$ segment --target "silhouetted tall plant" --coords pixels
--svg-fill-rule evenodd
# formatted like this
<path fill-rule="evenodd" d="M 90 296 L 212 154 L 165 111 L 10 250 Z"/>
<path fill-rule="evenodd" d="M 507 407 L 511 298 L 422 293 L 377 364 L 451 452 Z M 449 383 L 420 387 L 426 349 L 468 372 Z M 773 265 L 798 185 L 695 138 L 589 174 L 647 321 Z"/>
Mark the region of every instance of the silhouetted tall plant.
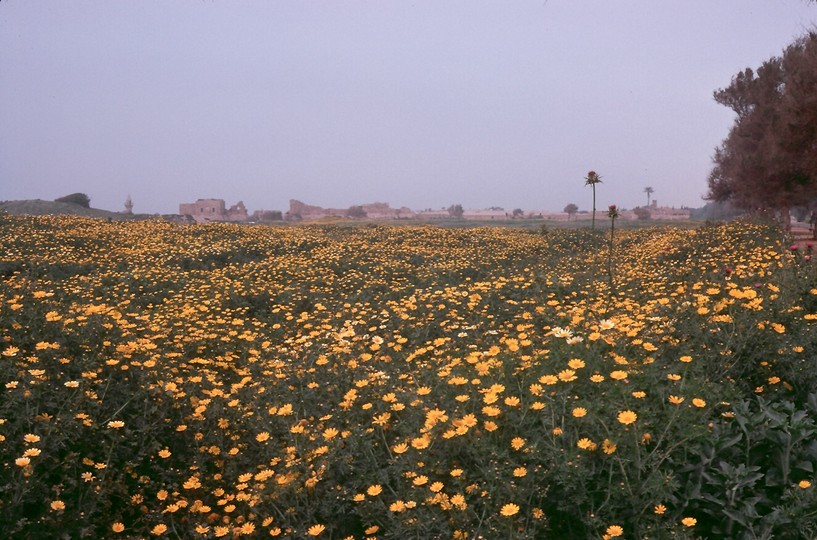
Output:
<path fill-rule="evenodd" d="M 649 207 L 650 206 L 651 196 L 654 192 L 654 189 L 650 186 L 644 187 L 644 191 L 647 195 L 647 207 Z"/>
<path fill-rule="evenodd" d="M 592 217 L 591 228 L 594 233 L 595 231 L 595 225 L 596 203 L 596 184 L 602 183 L 601 178 L 596 172 L 591 170 L 588 173 L 585 179 L 585 185 L 590 185 L 592 189 L 593 196 L 592 211 Z"/>
<path fill-rule="evenodd" d="M 611 224 L 608 259 L 608 271 L 609 287 L 612 292 L 613 289 L 613 256 L 614 242 L 615 220 L 619 217 L 619 213 L 615 204 L 608 206 L 607 216 L 611 219 Z"/>

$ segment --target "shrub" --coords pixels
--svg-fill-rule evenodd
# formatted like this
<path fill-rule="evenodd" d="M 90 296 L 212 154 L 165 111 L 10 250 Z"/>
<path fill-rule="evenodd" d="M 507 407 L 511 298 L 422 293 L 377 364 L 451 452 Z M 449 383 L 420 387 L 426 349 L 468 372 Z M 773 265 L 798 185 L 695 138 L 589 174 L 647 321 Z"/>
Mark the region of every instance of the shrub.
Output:
<path fill-rule="evenodd" d="M 55 202 L 59 202 L 73 204 L 86 208 L 90 208 L 90 198 L 86 194 L 82 193 L 75 193 L 55 199 Z"/>

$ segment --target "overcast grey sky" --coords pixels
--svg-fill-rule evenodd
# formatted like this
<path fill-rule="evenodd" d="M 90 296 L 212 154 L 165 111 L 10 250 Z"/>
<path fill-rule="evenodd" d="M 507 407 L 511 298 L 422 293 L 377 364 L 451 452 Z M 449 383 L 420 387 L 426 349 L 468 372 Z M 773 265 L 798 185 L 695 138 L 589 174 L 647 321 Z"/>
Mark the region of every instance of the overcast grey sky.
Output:
<path fill-rule="evenodd" d="M 339 207 L 377 201 L 419 209 L 460 203 L 467 208 L 501 207 L 560 211 L 569 202 L 589 210 L 592 196 L 582 179 L 591 168 L 602 175 L 597 207 L 613 203 L 629 208 L 646 203 L 645 186 L 651 186 L 660 205 L 702 207 L 713 148 L 726 136 L 734 115 L 711 99 L 713 90 L 728 85 L 733 74 L 775 55 L 817 21 L 817 5 L 801 0 L 570 0 L 524 1 L 372 0 L 234 1 L 220 0 L 128 1 L 3 0 L 0 4 L 0 200 L 51 199 L 74 192 L 88 193 L 93 207 L 119 211 L 129 193 L 139 213 L 176 213 L 179 203 L 209 197 L 225 199 L 228 205 L 243 199 L 248 209 L 287 209 L 290 197 L 316 205 Z"/>

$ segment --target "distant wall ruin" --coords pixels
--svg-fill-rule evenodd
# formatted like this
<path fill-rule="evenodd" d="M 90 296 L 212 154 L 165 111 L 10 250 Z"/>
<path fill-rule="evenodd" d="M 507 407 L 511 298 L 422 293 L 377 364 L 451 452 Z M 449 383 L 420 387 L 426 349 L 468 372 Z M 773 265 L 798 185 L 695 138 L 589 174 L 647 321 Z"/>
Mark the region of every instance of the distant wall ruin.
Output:
<path fill-rule="evenodd" d="M 227 209 L 224 199 L 199 199 L 193 203 L 183 203 L 179 205 L 179 213 L 182 215 L 190 215 L 196 222 L 219 221 L 237 221 L 242 222 L 248 220 L 248 212 L 242 201 L 240 201 Z"/>
<path fill-rule="evenodd" d="M 448 219 L 452 216 L 446 208 L 421 210 L 416 212 L 407 207 L 395 208 L 390 207 L 389 203 L 377 202 L 345 208 L 325 208 L 293 199 L 289 200 L 289 210 L 283 214 L 279 211 L 257 210 L 250 215 L 242 201 L 228 208 L 223 199 L 199 199 L 193 203 L 183 203 L 179 205 L 179 214 L 200 223 L 205 222 L 246 222 L 269 223 L 283 220 L 292 221 L 332 218 L 359 218 L 375 220 L 430 219 Z M 654 198 L 648 208 L 652 220 L 680 220 L 689 219 L 691 211 L 687 208 L 677 208 L 659 207 Z M 465 209 L 462 219 L 491 220 L 511 219 L 514 215 L 500 208 L 493 207 L 489 209 L 477 210 Z M 523 215 L 528 219 L 559 220 L 567 220 L 571 217 L 567 213 L 527 212 Z M 620 219 L 636 220 L 638 216 L 631 210 L 621 210 Z M 580 212 L 581 217 L 588 212 Z"/>
<path fill-rule="evenodd" d="M 303 219 L 307 220 L 331 217 L 349 217 L 349 209 L 325 208 L 319 206 L 309 205 L 298 200 L 291 199 L 289 203 L 289 209 L 286 215 L 286 219 Z M 406 219 L 415 217 L 416 213 L 407 207 L 395 208 L 390 207 L 389 203 L 379 202 L 365 204 L 360 206 L 366 214 L 366 218 L 373 219 Z"/>

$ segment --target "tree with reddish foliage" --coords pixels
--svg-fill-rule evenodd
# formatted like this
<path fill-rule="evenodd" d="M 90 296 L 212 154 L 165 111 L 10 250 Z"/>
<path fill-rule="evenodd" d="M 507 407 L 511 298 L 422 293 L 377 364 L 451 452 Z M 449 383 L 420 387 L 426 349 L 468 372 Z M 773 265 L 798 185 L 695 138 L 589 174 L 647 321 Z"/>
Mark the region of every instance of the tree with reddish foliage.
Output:
<path fill-rule="evenodd" d="M 720 202 L 729 201 L 739 208 L 778 212 L 785 226 L 789 227 L 791 207 L 806 205 L 817 199 L 817 76 L 817 32 L 810 32 L 785 49 L 782 57 L 773 57 L 765 62 L 754 72 L 748 68 L 734 76 L 729 87 L 716 91 L 713 96 L 717 102 L 730 108 L 738 115 L 727 137 L 715 151 L 713 158 L 714 165 L 708 180 L 709 189 L 707 199 Z"/>

